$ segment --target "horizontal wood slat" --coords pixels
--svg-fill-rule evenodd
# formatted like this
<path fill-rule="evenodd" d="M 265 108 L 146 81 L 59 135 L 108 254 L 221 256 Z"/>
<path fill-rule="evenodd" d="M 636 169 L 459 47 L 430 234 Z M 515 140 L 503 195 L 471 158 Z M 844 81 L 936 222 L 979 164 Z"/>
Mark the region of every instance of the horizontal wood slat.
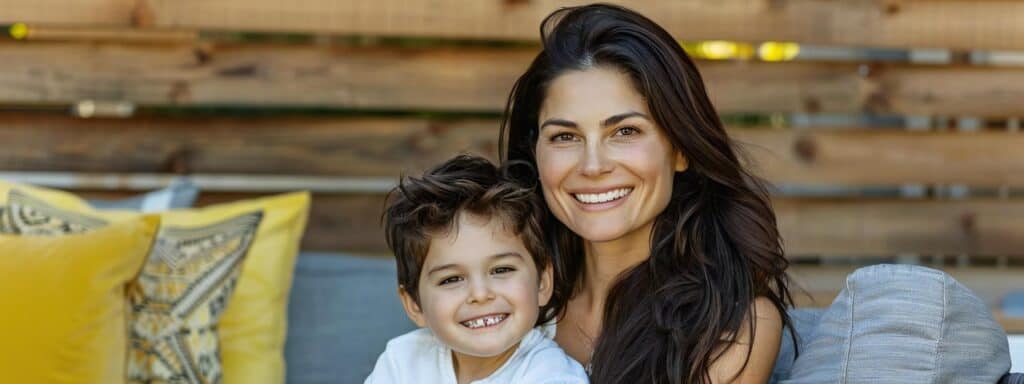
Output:
<path fill-rule="evenodd" d="M 1018 260 L 1024 247 L 1022 215 L 1024 200 L 951 202 L 935 201 L 885 201 L 857 200 L 841 201 L 814 199 L 775 198 L 773 202 L 787 256 L 798 258 L 810 255 L 828 257 L 845 255 L 852 258 L 908 254 L 973 255 L 1005 255 Z M 376 254 L 388 254 L 379 218 L 384 206 L 384 194 L 314 194 L 313 205 L 302 249 L 325 251 L 343 251 Z M 201 195 L 199 205 L 203 206 L 257 196 L 253 194 L 206 192 Z M 83 194 L 90 197 L 117 197 L 125 194 L 99 191 L 87 191 Z M 972 231 L 963 228 L 965 217 L 974 222 Z"/>
<path fill-rule="evenodd" d="M 1024 246 L 1024 220 L 1024 201 L 906 201 L 838 200 L 776 198 L 773 202 L 787 254 L 796 257 L 809 255 L 890 256 L 909 253 L 954 255 L 959 254 L 1004 255 L 1019 257 Z M 384 194 L 369 194 L 315 195 L 305 243 L 305 249 L 322 250 L 341 250 L 383 253 L 387 251 L 379 219 L 384 205 Z M 203 204 L 237 199 L 239 194 L 204 194 Z"/>
<path fill-rule="evenodd" d="M 868 185 L 894 185 L 918 183 L 961 184 L 997 186 L 1002 185 L 1024 185 L 1024 134 L 1009 132 L 932 132 L 867 129 L 811 129 L 731 129 L 730 133 L 752 159 L 753 169 L 773 182 L 782 183 Z"/>
<path fill-rule="evenodd" d="M 469 2 L 458 0 L 415 2 L 397 0 L 314 0 L 297 3 L 268 0 L 84 0 L 38 0 L 32 1 L 0 0 L 0 24 L 21 21 L 54 24 L 125 25 L 212 30 L 257 31 L 458 38 L 463 39 L 537 40 L 539 20 L 560 6 L 588 3 L 583 1 L 545 0 L 528 1 L 480 0 Z M 801 0 L 730 0 L 722 1 L 684 0 L 670 1 L 646 0 L 614 1 L 629 6 L 654 19 L 681 40 L 728 39 L 746 41 L 782 40 L 816 44 L 891 47 L 919 47 L 969 49 L 1024 49 L 1024 29 L 1018 21 L 1024 13 L 1024 3 L 995 0 L 957 0 L 935 1 L 891 0 L 886 1 L 864 0 L 827 1 Z"/>
<path fill-rule="evenodd" d="M 1024 240 L 1020 234 L 1024 232 L 1024 201 L 1016 200 L 891 200 L 823 199 L 775 199 L 774 206 L 787 249 L 790 254 L 819 254 L 880 255 L 902 253 L 1003 255 L 1020 255 Z"/>
<path fill-rule="evenodd" d="M 258 118 L 199 117 L 181 118 L 80 119 L 46 114 L 0 113 L 0 171 L 48 171 L 105 173 L 157 173 L 242 174 L 395 178 L 403 172 L 420 171 L 463 151 L 497 158 L 498 119 L 351 118 L 306 118 L 294 117 Z M 804 129 L 729 128 L 732 135 L 749 158 L 754 171 L 776 184 L 900 185 L 910 183 L 964 184 L 981 186 L 1024 185 L 1024 134 L 1008 132 L 917 132 L 859 129 L 842 130 Z"/>
<path fill-rule="evenodd" d="M 501 112 L 509 90 L 535 53 L 533 49 L 448 48 L 416 48 L 280 45 L 162 46 L 50 43 L 0 44 L 0 56 L 5 58 L 0 70 L 0 104 L 64 104 L 87 100 L 129 101 L 143 105 L 168 106 L 202 106 L 305 107 L 359 109 Z M 703 61 L 698 64 L 716 108 L 723 113 L 862 113 L 1002 117 L 1024 115 L 1024 68 L 1003 67 L 997 68 L 877 64 L 795 62 L 779 63 Z"/>

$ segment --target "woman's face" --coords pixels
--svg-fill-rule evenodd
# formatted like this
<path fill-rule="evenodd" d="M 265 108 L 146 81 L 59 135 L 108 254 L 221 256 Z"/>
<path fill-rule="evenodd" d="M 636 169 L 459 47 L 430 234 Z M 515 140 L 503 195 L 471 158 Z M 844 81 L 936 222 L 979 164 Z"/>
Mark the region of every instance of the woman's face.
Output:
<path fill-rule="evenodd" d="M 553 214 L 571 230 L 588 241 L 604 242 L 630 237 L 647 242 L 655 217 L 664 210 L 670 200 L 674 173 L 686 169 L 686 160 L 671 144 L 648 110 L 646 102 L 633 86 L 629 75 L 611 68 L 598 67 L 579 71 L 571 71 L 559 76 L 550 84 L 539 114 L 540 133 L 536 145 L 536 159 L 544 197 Z"/>

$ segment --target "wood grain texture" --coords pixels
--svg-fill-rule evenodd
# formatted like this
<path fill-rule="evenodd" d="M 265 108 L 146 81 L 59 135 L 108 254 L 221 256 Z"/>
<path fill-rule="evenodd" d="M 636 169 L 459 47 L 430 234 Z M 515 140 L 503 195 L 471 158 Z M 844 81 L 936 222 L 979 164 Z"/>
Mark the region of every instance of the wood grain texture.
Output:
<path fill-rule="evenodd" d="M 748 41 L 779 40 L 815 44 L 889 47 L 916 47 L 970 49 L 1024 49 L 1024 29 L 1018 21 L 1024 13 L 1024 4 L 1012 1 L 990 0 L 955 0 L 933 1 L 896 0 L 849 0 L 839 1 L 801 0 L 619 0 L 614 2 L 628 6 L 652 18 L 680 40 L 718 39 Z M 479 0 L 475 1 L 443 0 L 413 2 L 401 0 L 305 0 L 297 3 L 269 0 L 144 0 L 143 4 L 148 25 L 156 27 L 210 30 L 256 31 L 458 38 L 462 39 L 537 40 L 539 22 L 550 12 L 560 7 L 589 2 L 573 0 L 537 0 L 531 1 Z M 50 0 L 32 1 L 0 0 L 0 23 L 19 21 L 58 24 L 132 25 L 137 2 L 126 0 Z"/>
<path fill-rule="evenodd" d="M 787 255 L 798 257 L 810 255 L 830 256 L 892 256 L 905 253 L 954 255 L 959 254 L 1020 256 L 1024 245 L 1024 220 L 1024 201 L 905 201 L 837 200 L 776 198 L 773 202 Z M 304 249 L 387 253 L 380 221 L 384 205 L 384 194 L 358 194 L 332 195 L 314 194 L 314 201 L 304 245 Z M 204 194 L 203 202 L 214 202 L 232 198 L 232 194 Z"/>
<path fill-rule="evenodd" d="M 127 101 L 142 105 L 173 106 L 313 107 L 318 108 L 478 112 L 495 113 L 502 111 L 513 83 L 537 52 L 532 48 L 413 48 L 291 45 L 245 45 L 157 46 L 55 43 L 0 44 L 0 56 L 6 59 L 0 70 L 0 104 L 66 104 L 86 100 Z M 878 64 L 799 62 L 780 63 L 701 61 L 698 65 L 712 101 L 720 113 L 858 113 L 998 117 L 1018 116 L 1024 113 L 1024 68 L 1000 67 L 918 66 Z"/>
<path fill-rule="evenodd" d="M 497 159 L 498 119 L 439 119 L 383 117 L 320 118 L 304 117 L 246 118 L 217 117 L 102 119 L 80 119 L 46 114 L 0 113 L 0 171 L 60 171 L 100 173 L 169 173 L 303 175 L 349 177 L 396 177 L 403 172 L 419 172 L 460 152 L 473 153 Z M 754 172 L 777 184 L 871 186 L 900 185 L 911 183 L 965 184 L 976 186 L 1024 185 L 1024 134 L 1008 132 L 911 132 L 891 130 L 851 129 L 838 130 L 810 129 L 729 128 Z"/>
<path fill-rule="evenodd" d="M 1020 220 L 1024 211 L 1024 202 L 1017 200 L 916 200 L 804 199 L 777 199 L 773 202 L 788 254 L 818 254 L 879 255 L 905 253 L 998 255 L 1020 255 L 1024 240 L 1019 234 L 1024 230 L 1024 221 Z"/>

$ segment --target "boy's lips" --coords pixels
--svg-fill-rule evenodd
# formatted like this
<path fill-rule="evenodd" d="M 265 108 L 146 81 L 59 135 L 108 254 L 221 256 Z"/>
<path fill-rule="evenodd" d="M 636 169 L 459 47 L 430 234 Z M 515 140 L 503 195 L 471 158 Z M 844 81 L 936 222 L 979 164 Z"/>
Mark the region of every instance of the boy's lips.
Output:
<path fill-rule="evenodd" d="M 509 317 L 509 313 L 492 313 L 460 322 L 464 326 L 471 329 L 479 329 L 494 326 L 499 324 Z"/>

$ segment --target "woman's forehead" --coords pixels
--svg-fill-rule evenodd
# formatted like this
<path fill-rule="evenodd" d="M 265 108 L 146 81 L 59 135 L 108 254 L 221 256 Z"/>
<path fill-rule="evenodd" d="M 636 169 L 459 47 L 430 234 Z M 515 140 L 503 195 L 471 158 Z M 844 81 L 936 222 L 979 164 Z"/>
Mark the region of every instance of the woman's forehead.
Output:
<path fill-rule="evenodd" d="M 554 79 L 547 90 L 539 116 L 542 121 L 549 118 L 556 118 L 570 120 L 603 120 L 618 114 L 634 111 L 650 116 L 645 99 L 636 89 L 629 75 L 615 69 L 600 67 L 587 69 L 567 72 Z"/>

